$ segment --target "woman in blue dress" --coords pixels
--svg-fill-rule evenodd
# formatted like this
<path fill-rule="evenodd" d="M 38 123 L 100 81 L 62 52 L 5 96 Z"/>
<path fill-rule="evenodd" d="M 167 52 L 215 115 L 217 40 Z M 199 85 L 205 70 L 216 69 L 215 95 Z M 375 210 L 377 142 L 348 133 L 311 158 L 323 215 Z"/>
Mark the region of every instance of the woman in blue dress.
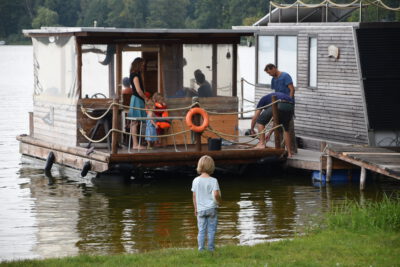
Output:
<path fill-rule="evenodd" d="M 142 75 L 145 67 L 145 62 L 143 58 L 138 57 L 132 62 L 130 70 L 130 74 L 129 78 L 132 90 L 132 94 L 130 104 L 130 109 L 128 113 L 128 117 L 136 117 L 134 118 L 146 117 L 146 113 L 144 109 L 145 108 L 145 104 L 144 100 L 145 98 Z M 143 149 L 146 147 L 139 146 L 138 139 L 136 135 L 138 133 L 138 129 L 139 121 L 137 120 L 133 120 L 130 126 L 130 130 L 132 135 L 133 145 L 133 149 Z"/>

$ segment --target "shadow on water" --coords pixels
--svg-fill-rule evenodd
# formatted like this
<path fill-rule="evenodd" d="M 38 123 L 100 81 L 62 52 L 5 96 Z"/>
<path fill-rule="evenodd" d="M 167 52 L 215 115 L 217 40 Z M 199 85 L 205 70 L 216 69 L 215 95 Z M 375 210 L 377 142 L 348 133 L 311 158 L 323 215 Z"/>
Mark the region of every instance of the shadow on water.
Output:
<path fill-rule="evenodd" d="M 29 191 L 34 204 L 35 230 L 35 244 L 31 252 L 42 257 L 50 257 L 83 254 L 103 254 L 132 253 L 168 247 L 196 247 L 197 228 L 191 196 L 191 183 L 196 174 L 194 168 L 145 171 L 141 180 L 107 174 L 91 180 L 79 178 L 79 171 L 72 172 L 58 166 L 48 173 L 24 164 L 19 171 L 20 178 L 29 178 L 29 182 L 20 185 Z M 369 180 L 365 191 L 360 193 L 357 182 L 321 187 L 313 186 L 310 173 L 277 168 L 249 166 L 242 175 L 229 173 L 220 169 L 213 175 L 219 179 L 224 204 L 219 208 L 219 219 L 217 245 L 236 244 L 252 244 L 292 237 L 298 232 L 302 232 L 312 216 L 317 216 L 330 209 L 333 204 L 342 202 L 346 197 L 354 200 L 379 199 L 383 194 L 398 190 L 400 186 L 387 179 Z"/>

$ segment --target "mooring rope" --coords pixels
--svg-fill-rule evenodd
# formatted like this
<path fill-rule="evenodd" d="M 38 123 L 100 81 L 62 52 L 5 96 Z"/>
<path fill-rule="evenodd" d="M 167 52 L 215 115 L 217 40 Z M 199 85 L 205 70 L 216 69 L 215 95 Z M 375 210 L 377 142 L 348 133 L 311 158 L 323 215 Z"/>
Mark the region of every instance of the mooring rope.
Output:
<path fill-rule="evenodd" d="M 189 106 L 185 107 L 170 109 L 148 109 L 144 108 L 132 107 L 120 104 L 121 103 L 111 103 L 110 105 L 105 112 L 101 115 L 97 117 L 91 115 L 87 112 L 87 108 L 84 108 L 81 104 L 81 110 L 84 115 L 93 120 L 99 120 L 105 117 L 114 105 L 127 109 L 131 109 L 147 111 L 157 111 L 161 112 L 166 111 L 171 111 L 188 110 L 193 107 L 200 104 L 198 102 L 194 102 L 196 103 L 193 103 Z"/>
<path fill-rule="evenodd" d="M 204 109 L 208 112 L 207 113 L 215 115 L 237 115 L 252 112 L 254 112 L 258 110 L 264 109 L 270 106 L 271 106 L 276 103 L 282 102 L 286 102 L 286 101 L 279 99 L 267 105 L 254 109 L 241 112 L 217 112 L 211 111 Z"/>
<path fill-rule="evenodd" d="M 109 130 L 105 136 L 97 140 L 95 140 L 86 135 L 86 131 L 81 128 L 79 128 L 80 133 L 89 141 L 93 143 L 98 143 L 103 141 L 107 138 L 108 138 L 111 133 L 113 132 L 117 132 L 123 134 L 131 135 L 139 137 L 143 137 L 156 138 L 160 137 L 160 138 L 165 137 L 176 136 L 174 135 L 184 134 L 192 130 L 189 129 L 174 133 L 161 135 L 157 135 L 153 136 L 154 135 L 148 135 L 136 134 L 128 132 L 113 128 Z"/>

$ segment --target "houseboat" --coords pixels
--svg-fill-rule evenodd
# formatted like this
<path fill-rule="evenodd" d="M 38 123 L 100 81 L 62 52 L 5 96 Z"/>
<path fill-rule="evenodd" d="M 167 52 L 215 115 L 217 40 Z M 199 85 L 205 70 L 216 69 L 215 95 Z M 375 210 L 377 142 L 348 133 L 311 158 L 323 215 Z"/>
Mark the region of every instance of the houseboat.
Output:
<path fill-rule="evenodd" d="M 287 5 L 270 2 L 270 13 L 251 26 L 238 26 L 233 28 L 240 30 L 251 30 L 255 32 L 256 46 L 255 97 L 256 101 L 271 91 L 270 83 L 271 79 L 264 71 L 265 64 L 274 63 L 279 70 L 287 72 L 292 76 L 295 87 L 296 108 L 295 113 L 295 131 L 298 140 L 304 148 L 319 149 L 322 142 L 344 144 L 379 146 L 400 146 L 400 106 L 397 102 L 400 98 L 400 51 L 400 22 L 380 22 L 379 11 L 388 8 L 399 13 L 400 8 L 389 8 L 380 1 L 353 1 L 349 4 L 334 4 L 335 1 L 321 0 L 320 4 L 305 4 L 301 0 Z M 376 22 L 363 22 L 365 10 L 371 4 L 376 10 Z M 359 22 L 345 22 L 348 17 L 356 12 Z"/>
<path fill-rule="evenodd" d="M 198 30 L 87 28 L 45 27 L 40 29 L 24 30 L 25 35 L 32 38 L 34 62 L 34 81 L 33 110 L 30 114 L 30 133 L 16 137 L 20 142 L 20 152 L 25 155 L 45 160 L 48 169 L 52 162 L 82 170 L 100 173 L 118 169 L 130 171 L 140 168 L 149 168 L 173 165 L 177 166 L 194 165 L 201 156 L 207 154 L 213 157 L 217 164 L 228 164 L 232 165 L 254 163 L 264 159 L 280 157 L 286 153 L 280 147 L 257 150 L 251 149 L 245 144 L 238 144 L 237 49 L 242 37 L 253 36 L 253 30 Z M 123 77 L 129 76 L 130 63 L 137 57 L 141 57 L 147 62 L 143 75 L 144 90 L 150 94 L 159 93 L 164 96 L 169 114 L 167 118 L 171 124 L 167 132 L 159 138 L 166 138 L 166 147 L 140 150 L 132 149 L 130 143 L 132 136 L 126 126 L 134 119 L 127 116 L 129 101 L 125 104 L 121 86 Z M 193 98 L 197 88 L 193 73 L 200 70 L 212 88 L 212 96 Z M 139 141 L 144 135 L 144 131 L 139 131 Z"/>

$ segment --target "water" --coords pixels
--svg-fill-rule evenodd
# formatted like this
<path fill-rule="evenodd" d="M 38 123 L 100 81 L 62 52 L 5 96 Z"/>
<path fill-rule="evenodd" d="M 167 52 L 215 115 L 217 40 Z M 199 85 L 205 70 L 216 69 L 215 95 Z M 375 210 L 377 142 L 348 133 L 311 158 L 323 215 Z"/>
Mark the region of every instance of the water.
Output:
<path fill-rule="evenodd" d="M 0 96 L 2 101 L 0 123 L 0 204 L 0 260 L 9 259 L 70 256 L 81 254 L 102 254 L 133 253 L 168 247 L 196 247 L 197 228 L 193 211 L 190 188 L 194 173 L 187 175 L 171 173 L 167 174 L 154 174 L 152 179 L 144 184 L 102 183 L 93 185 L 89 180 L 80 178 L 78 172 L 63 168 L 53 168 L 54 183 L 50 184 L 43 172 L 43 163 L 23 160 L 18 152 L 18 144 L 14 137 L 28 131 L 28 117 L 27 112 L 32 110 L 32 47 L 0 46 Z M 249 173 L 241 177 L 218 175 L 224 201 L 219 214 L 219 223 L 216 245 L 234 244 L 249 245 L 261 242 L 293 237 L 296 230 L 302 233 L 304 225 L 309 221 L 311 216 L 318 215 L 329 209 L 332 204 L 341 202 L 346 197 L 361 201 L 368 199 L 379 199 L 383 192 L 389 193 L 400 190 L 399 182 L 389 179 L 368 182 L 366 192 L 360 193 L 357 183 L 321 188 L 312 186 L 310 173 L 276 173 L 267 169 L 260 173 Z"/>

